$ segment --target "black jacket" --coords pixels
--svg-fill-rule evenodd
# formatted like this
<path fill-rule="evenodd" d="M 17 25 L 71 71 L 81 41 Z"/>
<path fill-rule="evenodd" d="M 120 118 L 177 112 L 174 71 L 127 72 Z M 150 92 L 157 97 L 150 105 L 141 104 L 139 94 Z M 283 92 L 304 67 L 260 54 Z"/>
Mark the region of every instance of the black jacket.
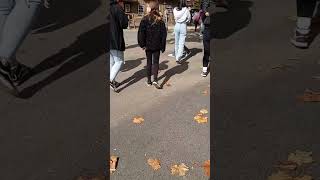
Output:
<path fill-rule="evenodd" d="M 205 12 L 213 12 L 212 0 L 202 0 L 201 3 L 201 9 Z M 207 29 L 208 28 L 210 27 L 210 18 L 211 14 L 210 16 L 205 16 L 205 14 L 202 18 L 202 21 Z"/>
<path fill-rule="evenodd" d="M 138 43 L 141 48 L 146 48 L 146 50 L 157 51 L 155 50 L 160 50 L 163 52 L 165 51 L 166 47 L 167 30 L 166 29 L 165 24 L 162 20 L 157 22 L 152 21 L 154 20 L 149 20 L 149 16 L 145 16 L 141 21 L 139 28 L 138 35 Z"/>
<path fill-rule="evenodd" d="M 118 4 L 113 0 L 111 0 L 110 7 L 110 38 L 111 36 L 110 43 L 110 49 L 116 49 L 114 50 L 124 51 L 125 49 L 125 43 L 123 35 L 123 29 L 126 29 L 128 26 L 128 18 L 126 14 L 124 12 L 121 6 Z"/>

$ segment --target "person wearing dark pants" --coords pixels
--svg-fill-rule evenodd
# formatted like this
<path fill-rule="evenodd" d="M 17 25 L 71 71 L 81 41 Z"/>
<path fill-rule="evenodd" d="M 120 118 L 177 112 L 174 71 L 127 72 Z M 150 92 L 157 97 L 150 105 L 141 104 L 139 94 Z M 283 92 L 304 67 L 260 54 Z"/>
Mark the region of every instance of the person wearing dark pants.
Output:
<path fill-rule="evenodd" d="M 153 85 L 158 89 L 162 89 L 158 83 L 159 60 L 160 56 L 160 50 L 162 53 L 165 51 L 166 45 L 167 31 L 164 23 L 159 13 L 159 5 L 157 1 L 152 1 L 148 3 L 147 11 L 147 15 L 143 17 L 140 24 L 138 32 L 138 45 L 146 51 L 147 61 L 147 85 L 149 86 Z M 152 70 L 153 68 L 153 72 L 154 78 L 151 82 Z"/>
<path fill-rule="evenodd" d="M 43 0 L 0 0 L 0 77 L 5 86 L 6 86 L 12 90 L 16 90 L 17 86 L 22 82 L 27 75 L 31 73 L 31 69 L 24 65 L 20 63 L 16 60 L 16 53 L 18 49 L 30 31 L 35 20 L 41 4 L 43 3 Z"/>
<path fill-rule="evenodd" d="M 201 75 L 202 77 L 206 77 L 208 75 L 208 71 L 210 56 L 210 15 L 209 10 L 211 2 L 210 0 L 203 0 L 201 4 L 201 8 L 205 13 L 206 14 L 202 17 L 203 25 L 204 23 L 203 38 L 204 53 L 203 58 L 203 66 Z"/>
<path fill-rule="evenodd" d="M 312 19 L 316 6 L 317 0 L 296 0 L 297 8 L 297 21 L 295 30 L 293 38 L 291 39 L 291 43 L 295 46 L 299 48 L 308 48 L 310 44 L 311 38 L 311 23 Z"/>

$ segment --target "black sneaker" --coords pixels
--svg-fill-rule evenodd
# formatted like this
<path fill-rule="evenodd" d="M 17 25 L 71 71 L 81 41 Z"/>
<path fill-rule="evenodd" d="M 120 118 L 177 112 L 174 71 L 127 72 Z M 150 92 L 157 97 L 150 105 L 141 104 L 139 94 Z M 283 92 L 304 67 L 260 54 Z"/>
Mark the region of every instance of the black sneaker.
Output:
<path fill-rule="evenodd" d="M 291 42 L 295 47 L 300 48 L 308 48 L 309 46 L 310 41 L 310 37 L 309 34 L 304 34 L 300 33 L 297 31 L 295 31 L 295 33 L 292 39 L 291 38 Z"/>
<path fill-rule="evenodd" d="M 202 71 L 201 75 L 202 77 L 206 77 L 208 74 L 208 72 Z"/>
<path fill-rule="evenodd" d="M 154 82 L 152 83 L 157 89 L 161 89 L 160 84 L 159 86 L 158 82 Z"/>
<path fill-rule="evenodd" d="M 113 81 L 114 86 L 117 88 L 122 84 L 116 81 Z"/>
<path fill-rule="evenodd" d="M 152 86 L 152 82 L 146 82 L 146 84 L 148 87 Z"/>
<path fill-rule="evenodd" d="M 113 82 L 110 82 L 110 87 L 115 93 L 117 91 L 116 87 Z"/>
<path fill-rule="evenodd" d="M 9 68 L 0 61 L 0 78 L 1 84 L 5 87 L 8 92 L 14 94 L 18 94 L 18 91 L 16 86 L 10 78 L 9 76 L 10 72 Z"/>
<path fill-rule="evenodd" d="M 18 86 L 22 84 L 26 79 L 30 77 L 32 73 L 31 68 L 17 62 L 16 65 L 12 66 L 4 60 L 0 60 L 0 73 L 2 73 L 4 75 L 8 76 L 9 80 L 11 81 L 13 85 Z"/>

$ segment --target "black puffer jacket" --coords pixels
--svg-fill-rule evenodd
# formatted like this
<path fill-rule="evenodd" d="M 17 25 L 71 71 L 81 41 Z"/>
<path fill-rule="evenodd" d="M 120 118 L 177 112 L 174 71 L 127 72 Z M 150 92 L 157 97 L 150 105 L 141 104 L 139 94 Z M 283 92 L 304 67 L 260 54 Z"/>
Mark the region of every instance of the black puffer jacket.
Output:
<path fill-rule="evenodd" d="M 123 29 L 126 29 L 128 26 L 128 18 L 127 16 L 120 5 L 116 3 L 116 1 L 115 0 L 111 0 L 110 5 L 110 38 L 111 36 L 110 43 L 110 49 L 116 49 L 114 50 L 124 51 L 125 49 L 125 43 L 123 35 Z"/>
<path fill-rule="evenodd" d="M 214 7 L 212 3 L 214 2 L 211 0 L 202 0 L 201 3 L 201 9 L 205 12 L 213 12 L 213 7 Z M 209 28 L 210 24 L 210 16 L 205 16 L 205 14 L 202 18 L 202 22 L 204 23 L 205 27 Z"/>
<path fill-rule="evenodd" d="M 149 19 L 149 16 L 145 16 L 142 20 L 139 27 L 138 36 L 138 43 L 141 48 L 146 48 L 146 50 L 157 51 L 155 50 L 160 50 L 163 52 L 165 51 L 166 47 L 167 29 L 166 31 L 165 23 L 161 20 L 157 22 L 155 22 L 151 19 Z"/>

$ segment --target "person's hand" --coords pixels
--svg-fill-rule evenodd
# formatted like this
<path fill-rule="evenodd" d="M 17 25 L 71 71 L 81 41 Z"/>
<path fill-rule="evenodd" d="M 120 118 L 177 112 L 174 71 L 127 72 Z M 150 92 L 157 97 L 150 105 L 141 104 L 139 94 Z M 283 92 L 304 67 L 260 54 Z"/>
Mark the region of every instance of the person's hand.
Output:
<path fill-rule="evenodd" d="M 208 16 L 210 15 L 209 12 L 206 12 L 205 15 Z"/>
<path fill-rule="evenodd" d="M 44 0 L 44 7 L 46 8 L 50 8 L 50 2 L 49 1 L 51 0 Z"/>

